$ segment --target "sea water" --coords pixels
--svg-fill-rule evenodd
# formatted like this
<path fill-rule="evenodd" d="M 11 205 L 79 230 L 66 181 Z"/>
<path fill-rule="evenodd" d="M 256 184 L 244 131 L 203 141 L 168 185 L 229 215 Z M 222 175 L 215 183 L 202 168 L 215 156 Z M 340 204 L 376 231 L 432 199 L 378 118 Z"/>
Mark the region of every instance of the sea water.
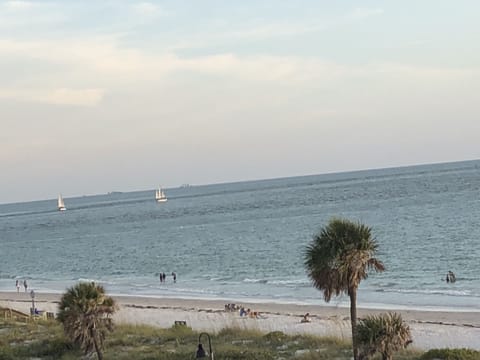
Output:
<path fill-rule="evenodd" d="M 0 291 L 15 291 L 15 279 L 26 280 L 35 291 L 61 292 L 78 281 L 95 281 L 104 285 L 109 293 L 143 296 L 262 301 L 307 304 L 325 304 L 319 291 L 313 288 L 304 268 L 304 253 L 314 234 L 333 217 L 344 217 L 370 225 L 379 245 L 378 257 L 385 263 L 386 271 L 380 274 L 373 273 L 359 287 L 358 302 L 364 307 L 467 310 L 480 311 L 480 161 L 463 162 L 223 184 L 165 189 L 169 202 L 156 204 L 153 191 L 118 193 L 65 199 L 67 212 L 56 211 L 56 200 L 0 205 Z M 342 307 L 349 302 L 346 296 L 332 299 L 331 304 Z M 457 282 L 452 284 L 443 280 L 450 269 L 457 275 Z M 159 272 L 167 273 L 166 283 L 159 282 Z M 171 272 L 177 272 L 177 283 L 173 282 Z"/>

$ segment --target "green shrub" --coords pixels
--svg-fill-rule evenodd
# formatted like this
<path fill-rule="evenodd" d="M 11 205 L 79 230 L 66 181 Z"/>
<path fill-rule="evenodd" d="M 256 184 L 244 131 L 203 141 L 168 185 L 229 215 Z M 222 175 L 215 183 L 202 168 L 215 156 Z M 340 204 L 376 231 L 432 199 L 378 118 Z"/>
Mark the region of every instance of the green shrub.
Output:
<path fill-rule="evenodd" d="M 45 340 L 39 343 L 35 348 L 34 354 L 37 356 L 44 356 L 56 358 L 60 358 L 64 354 L 71 351 L 74 347 L 72 343 L 63 338 L 57 338 L 50 340 Z"/>
<path fill-rule="evenodd" d="M 280 331 L 275 331 L 269 333 L 264 336 L 264 339 L 272 343 L 276 343 L 276 344 L 285 342 L 285 340 L 287 337 L 287 335 Z"/>
<path fill-rule="evenodd" d="M 356 335 L 361 357 L 373 356 L 376 352 L 382 354 L 382 358 L 388 360 L 393 358 L 393 353 L 405 348 L 412 342 L 409 326 L 404 323 L 400 314 L 394 313 L 386 313 L 377 315 L 371 315 L 359 321 L 356 328 Z"/>
<path fill-rule="evenodd" d="M 15 357 L 11 348 L 6 346 L 2 346 L 4 347 L 0 348 L 0 360 L 15 360 Z"/>
<path fill-rule="evenodd" d="M 480 352 L 475 350 L 467 349 L 433 349 L 423 354 L 420 359 L 423 360 L 480 360 Z"/>
<path fill-rule="evenodd" d="M 274 360 L 276 357 L 272 353 L 264 351 L 227 351 L 229 352 L 214 353 L 215 357 L 216 358 L 224 360 Z"/>

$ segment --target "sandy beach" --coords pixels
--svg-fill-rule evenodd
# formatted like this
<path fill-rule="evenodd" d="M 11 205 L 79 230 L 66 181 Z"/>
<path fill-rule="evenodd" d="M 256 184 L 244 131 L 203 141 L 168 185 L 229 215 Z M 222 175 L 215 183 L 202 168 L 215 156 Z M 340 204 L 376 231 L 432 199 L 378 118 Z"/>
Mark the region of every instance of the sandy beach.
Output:
<path fill-rule="evenodd" d="M 170 327 L 177 321 L 186 321 L 187 325 L 195 330 L 215 333 L 226 327 L 254 329 L 264 332 L 279 331 L 289 334 L 309 334 L 323 336 L 333 336 L 345 339 L 350 339 L 349 309 L 325 306 L 310 306 L 290 304 L 258 303 L 242 303 L 244 307 L 261 313 L 258 319 L 240 317 L 238 312 L 225 312 L 225 301 L 215 300 L 177 299 L 124 296 L 114 296 L 120 308 L 115 315 L 116 323 L 145 324 L 165 328 Z M 414 341 L 413 346 L 419 349 L 466 347 L 480 350 L 480 312 L 446 312 L 398 310 L 411 329 Z M 11 308 L 28 313 L 32 303 L 30 293 L 0 292 L 0 306 Z M 60 295 L 37 293 L 35 297 L 35 307 L 45 311 L 56 312 Z M 384 311 L 368 309 L 359 309 L 359 317 Z M 302 315 L 308 312 L 311 316 L 311 323 L 300 323 Z"/>

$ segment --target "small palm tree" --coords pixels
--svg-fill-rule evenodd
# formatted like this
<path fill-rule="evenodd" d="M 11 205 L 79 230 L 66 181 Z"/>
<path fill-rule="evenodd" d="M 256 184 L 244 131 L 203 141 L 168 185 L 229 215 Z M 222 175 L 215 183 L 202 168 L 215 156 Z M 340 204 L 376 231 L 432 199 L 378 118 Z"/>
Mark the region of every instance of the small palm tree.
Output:
<path fill-rule="evenodd" d="M 90 283 L 80 283 L 68 289 L 62 297 L 60 302 L 58 318 L 63 325 L 65 333 L 74 343 L 78 345 L 87 353 L 96 352 L 99 360 L 103 360 L 102 347 L 107 331 L 113 331 L 113 322 L 111 315 L 115 312 L 116 308 L 114 300 L 110 297 L 106 296 L 104 288 L 92 282 Z"/>
<path fill-rule="evenodd" d="M 313 242 L 307 247 L 304 256 L 307 272 L 315 287 L 323 292 L 324 298 L 328 303 L 333 295 L 337 296 L 345 292 L 350 297 L 350 312 L 352 331 L 352 340 L 354 359 L 358 360 L 358 349 L 356 341 L 355 330 L 357 319 L 356 303 L 358 286 L 362 280 L 368 278 L 368 270 L 383 271 L 384 267 L 383 263 L 374 257 L 377 251 L 377 244 L 371 233 L 371 228 L 360 223 L 356 223 L 345 219 L 338 219 L 334 218 L 314 236 Z"/>
<path fill-rule="evenodd" d="M 378 352 L 382 355 L 382 360 L 389 360 L 393 359 L 393 353 L 408 346 L 412 341 L 409 326 L 403 322 L 401 315 L 394 313 L 387 313 L 376 316 L 368 316 L 364 319 L 360 320 L 356 328 L 358 342 L 360 350 L 360 355 L 367 358 Z"/>

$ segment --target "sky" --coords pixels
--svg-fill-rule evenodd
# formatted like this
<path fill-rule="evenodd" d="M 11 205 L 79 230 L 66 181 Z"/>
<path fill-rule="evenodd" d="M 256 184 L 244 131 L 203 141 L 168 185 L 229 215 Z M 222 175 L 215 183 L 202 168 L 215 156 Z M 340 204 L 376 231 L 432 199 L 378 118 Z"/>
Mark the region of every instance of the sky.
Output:
<path fill-rule="evenodd" d="M 476 0 L 369 1 L 249 0 L 236 1 L 218 0 L 133 1 L 119 0 L 0 1 L 0 203 L 56 198 L 60 192 L 66 197 L 120 191 L 142 190 L 191 184 L 204 184 L 473 159 L 480 158 L 479 134 L 480 54 L 480 2 Z"/>

